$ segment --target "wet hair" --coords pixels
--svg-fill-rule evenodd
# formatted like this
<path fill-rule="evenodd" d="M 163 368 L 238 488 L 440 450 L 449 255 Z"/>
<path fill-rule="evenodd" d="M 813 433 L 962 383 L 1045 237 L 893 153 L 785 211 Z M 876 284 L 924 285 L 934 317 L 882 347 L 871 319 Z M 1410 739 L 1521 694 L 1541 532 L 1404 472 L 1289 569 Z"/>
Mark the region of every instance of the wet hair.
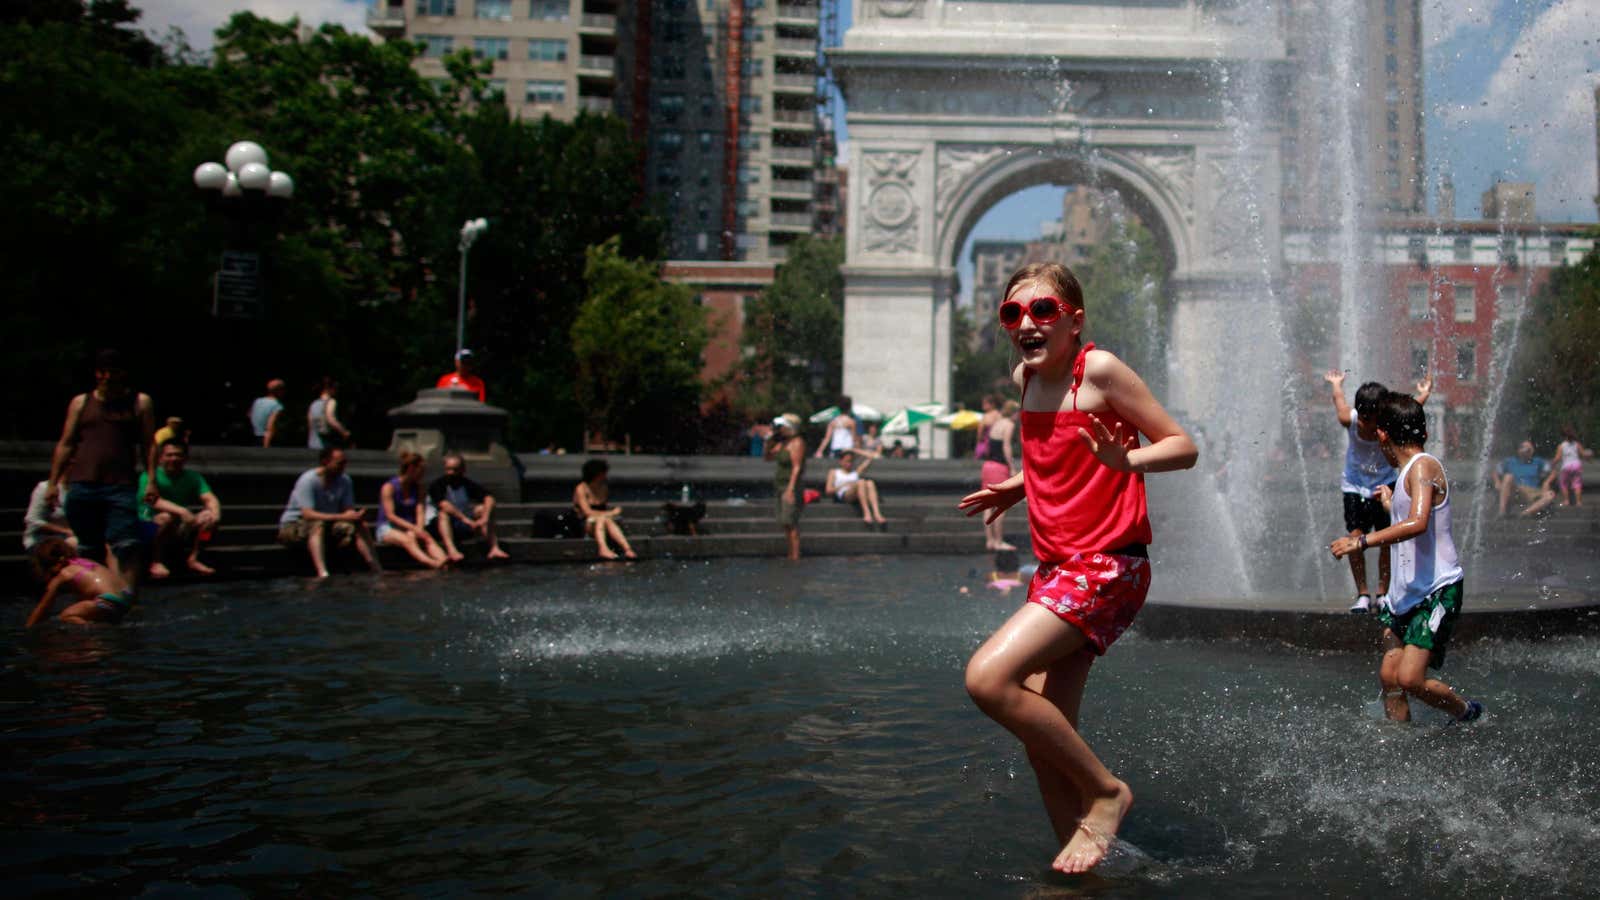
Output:
<path fill-rule="evenodd" d="M 1018 571 L 1020 567 L 1018 557 L 1015 551 L 1009 550 L 1000 550 L 995 553 L 994 560 L 994 571 L 1004 573 Z"/>
<path fill-rule="evenodd" d="M 847 458 L 854 460 L 858 457 L 855 451 L 850 449 L 846 449 L 840 453 L 838 458 L 841 463 Z"/>
<path fill-rule="evenodd" d="M 1390 442 L 1395 445 L 1420 447 L 1424 445 L 1427 437 L 1426 415 L 1421 404 L 1409 395 L 1395 392 L 1387 392 L 1377 406 L 1376 415 L 1376 426 L 1387 434 Z"/>
<path fill-rule="evenodd" d="M 320 465 L 326 465 L 331 459 L 335 452 L 339 452 L 341 448 L 329 446 L 325 446 L 319 450 L 318 460 Z"/>
<path fill-rule="evenodd" d="M 1568 423 L 1561 426 L 1561 434 L 1564 439 L 1570 441 L 1578 441 L 1578 434 L 1575 428 L 1572 424 Z"/>
<path fill-rule="evenodd" d="M 325 392 L 337 390 L 338 385 L 336 379 L 328 375 L 324 375 L 321 379 L 320 392 Z"/>
<path fill-rule="evenodd" d="M 49 581 L 60 563 L 73 558 L 73 551 L 67 541 L 56 538 L 40 540 L 29 552 L 31 566 L 35 578 L 43 583 Z"/>
<path fill-rule="evenodd" d="M 413 464 L 420 462 L 424 459 L 420 454 L 410 451 L 402 451 L 397 455 L 398 467 L 398 472 L 403 475 Z"/>
<path fill-rule="evenodd" d="M 1366 382 L 1360 386 L 1355 395 L 1354 407 L 1358 415 L 1370 421 L 1377 413 L 1378 407 L 1384 400 L 1389 391 L 1383 384 L 1376 382 Z"/>
<path fill-rule="evenodd" d="M 1002 301 L 1009 296 L 1020 285 L 1031 282 L 1041 282 L 1049 286 L 1059 298 L 1073 308 L 1080 309 L 1084 308 L 1082 288 L 1074 273 L 1065 265 L 1052 263 L 1036 263 L 1025 265 L 1012 274 L 1001 296 Z"/>
<path fill-rule="evenodd" d="M 853 404 L 852 398 L 846 395 L 841 395 L 837 404 L 840 410 L 842 415 L 848 415 L 852 414 Z"/>
<path fill-rule="evenodd" d="M 590 482 L 599 476 L 607 473 L 609 469 L 608 463 L 602 459 L 589 459 L 583 464 L 581 472 L 581 480 L 586 483 Z"/>

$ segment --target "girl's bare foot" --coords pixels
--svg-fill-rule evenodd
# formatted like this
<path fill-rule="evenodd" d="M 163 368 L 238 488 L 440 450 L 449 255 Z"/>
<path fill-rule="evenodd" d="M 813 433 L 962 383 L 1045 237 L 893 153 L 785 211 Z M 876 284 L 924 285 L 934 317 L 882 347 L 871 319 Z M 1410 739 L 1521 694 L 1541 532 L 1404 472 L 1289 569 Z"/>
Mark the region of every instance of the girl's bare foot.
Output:
<path fill-rule="evenodd" d="M 501 560 L 510 558 L 508 553 L 497 546 L 488 550 L 487 558 L 492 559 Z"/>
<path fill-rule="evenodd" d="M 151 579 L 164 579 L 170 576 L 170 571 L 165 565 L 159 562 L 152 562 L 149 566 L 147 571 L 148 575 Z"/>
<path fill-rule="evenodd" d="M 624 550 L 624 554 L 627 559 L 638 559 L 636 554 L 631 548 Z"/>
<path fill-rule="evenodd" d="M 1013 551 L 1017 549 L 1015 545 L 1012 545 L 1006 542 L 1001 542 L 992 549 L 999 551 Z"/>
<path fill-rule="evenodd" d="M 618 554 L 608 549 L 602 549 L 598 551 L 600 558 L 608 560 L 614 560 L 618 559 Z"/>
<path fill-rule="evenodd" d="M 1119 782 L 1119 788 L 1113 795 L 1096 798 L 1063 849 L 1052 864 L 1052 868 L 1067 874 L 1078 874 L 1089 871 L 1103 859 L 1115 838 L 1118 829 L 1133 800 L 1131 789 Z"/>
<path fill-rule="evenodd" d="M 189 558 L 186 562 L 188 568 L 198 574 L 207 575 L 215 574 L 215 569 L 203 563 L 196 558 Z"/>

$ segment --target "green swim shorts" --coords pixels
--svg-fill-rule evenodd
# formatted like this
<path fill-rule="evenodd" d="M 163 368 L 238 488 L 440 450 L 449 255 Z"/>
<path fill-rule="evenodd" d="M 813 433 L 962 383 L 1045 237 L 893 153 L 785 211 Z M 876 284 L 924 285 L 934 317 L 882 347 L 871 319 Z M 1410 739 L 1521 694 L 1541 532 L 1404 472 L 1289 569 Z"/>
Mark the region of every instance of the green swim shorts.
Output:
<path fill-rule="evenodd" d="M 1379 621 L 1400 639 L 1403 644 L 1432 650 L 1431 666 L 1435 668 L 1441 667 L 1450 636 L 1460 612 L 1463 594 L 1463 581 L 1458 581 L 1442 587 L 1426 596 L 1422 601 L 1404 614 L 1396 615 L 1385 609 L 1379 612 Z"/>

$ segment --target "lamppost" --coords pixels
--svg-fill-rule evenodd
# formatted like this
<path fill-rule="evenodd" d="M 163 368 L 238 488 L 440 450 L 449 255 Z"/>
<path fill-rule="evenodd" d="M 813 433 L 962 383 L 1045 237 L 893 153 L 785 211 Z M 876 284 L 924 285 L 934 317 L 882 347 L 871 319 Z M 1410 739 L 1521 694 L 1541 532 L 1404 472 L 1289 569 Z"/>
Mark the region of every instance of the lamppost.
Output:
<path fill-rule="evenodd" d="M 468 254 L 473 243 L 489 227 L 486 219 L 480 217 L 465 222 L 461 228 L 459 245 L 460 257 L 460 272 L 458 290 L 458 318 L 457 325 L 456 358 L 460 359 L 460 353 L 464 346 L 465 301 L 467 280 Z"/>
<path fill-rule="evenodd" d="M 238 141 L 228 147 L 222 163 L 206 161 L 193 170 L 193 183 L 212 198 L 211 203 L 225 215 L 230 225 L 217 278 L 213 308 L 213 315 L 246 318 L 259 317 L 263 299 L 260 242 L 255 225 L 276 219 L 294 191 L 294 182 L 286 172 L 270 170 L 266 151 L 252 141 Z"/>

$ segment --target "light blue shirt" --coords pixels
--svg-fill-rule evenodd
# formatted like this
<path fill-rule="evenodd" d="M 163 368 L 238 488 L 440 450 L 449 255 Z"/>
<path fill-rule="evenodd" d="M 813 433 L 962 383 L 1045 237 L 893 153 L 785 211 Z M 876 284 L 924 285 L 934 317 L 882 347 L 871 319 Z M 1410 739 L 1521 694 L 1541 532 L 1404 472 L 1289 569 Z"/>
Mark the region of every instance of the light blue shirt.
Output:
<path fill-rule="evenodd" d="M 265 437 L 267 430 L 268 424 L 273 414 L 280 412 L 284 409 L 284 405 L 274 397 L 269 395 L 256 398 L 253 402 L 248 415 L 255 437 Z"/>
<path fill-rule="evenodd" d="M 279 522 L 280 526 L 302 519 L 302 509 L 309 508 L 319 513 L 336 514 L 355 507 L 353 483 L 349 476 L 340 474 L 330 485 L 325 485 L 318 469 L 312 468 L 297 478 L 288 502 Z"/>

